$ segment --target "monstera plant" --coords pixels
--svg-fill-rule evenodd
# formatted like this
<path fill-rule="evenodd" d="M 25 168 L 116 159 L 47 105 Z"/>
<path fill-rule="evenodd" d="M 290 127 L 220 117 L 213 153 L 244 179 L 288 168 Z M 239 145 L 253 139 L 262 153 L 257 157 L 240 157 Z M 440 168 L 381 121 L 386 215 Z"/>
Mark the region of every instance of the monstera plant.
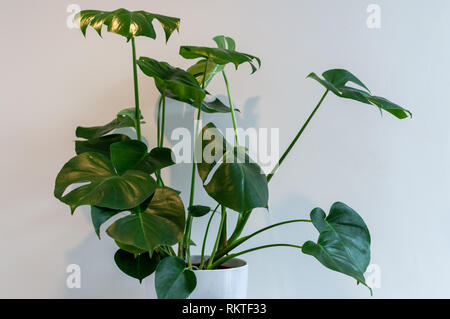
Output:
<path fill-rule="evenodd" d="M 185 298 L 196 288 L 195 270 L 216 269 L 230 259 L 254 251 L 277 246 L 291 247 L 314 257 L 326 267 L 354 278 L 357 282 L 366 285 L 364 275 L 370 260 L 370 233 L 365 223 L 355 210 L 340 202 L 334 203 L 328 213 L 319 208 L 313 208 L 309 218 L 290 220 L 267 226 L 251 234 L 242 235 L 246 224 L 255 208 L 269 208 L 269 183 L 314 116 L 330 91 L 339 97 L 353 100 L 389 113 L 400 119 L 410 116 L 410 112 L 384 98 L 373 95 L 365 85 L 349 71 L 338 69 L 328 70 L 320 77 L 312 72 L 308 77 L 317 81 L 325 88 L 324 94 L 271 173 L 266 176 L 257 163 L 250 158 L 244 145 L 240 144 L 237 128 L 236 112 L 226 71 L 228 63 L 237 68 L 246 63 L 254 74 L 261 66 L 260 58 L 236 51 L 235 40 L 225 36 L 214 37 L 216 47 L 182 46 L 179 52 L 182 57 L 196 61 L 186 70 L 149 57 L 136 57 L 135 37 L 156 38 L 153 22 L 158 21 L 164 30 L 167 42 L 175 30 L 179 29 L 180 19 L 142 11 L 119 9 L 111 12 L 92 10 L 81 11 L 76 18 L 84 36 L 89 26 L 101 34 L 104 25 L 108 31 L 125 37 L 127 43 L 131 41 L 135 102 L 135 107 L 121 110 L 113 120 L 102 126 L 76 128 L 75 156 L 64 165 L 56 178 L 54 196 L 69 206 L 72 214 L 81 205 L 90 205 L 93 227 L 99 238 L 101 225 L 115 216 L 114 220 L 106 230 L 106 234 L 114 240 L 118 248 L 114 258 L 116 264 L 126 274 L 140 281 L 155 272 L 155 288 L 159 298 Z M 212 159 L 205 161 L 194 154 L 192 161 L 189 202 L 185 206 L 176 189 L 178 185 L 169 186 L 164 183 L 161 170 L 175 164 L 171 149 L 164 146 L 166 102 L 168 98 L 188 104 L 197 109 L 197 120 L 201 119 L 203 112 L 215 113 L 219 116 L 230 116 L 235 135 L 233 141 L 227 141 L 213 122 L 199 128 L 201 121 L 197 121 L 194 134 L 194 148 L 199 148 L 203 154 L 212 149 Z M 319 233 L 318 239 L 306 241 L 303 245 L 282 243 L 270 244 L 236 252 L 238 246 L 262 232 L 290 223 L 312 223 Z M 151 77 L 160 93 L 157 112 L 156 147 L 150 150 L 142 140 L 141 131 L 142 117 L 139 104 L 138 69 L 146 76 Z M 200 263 L 191 263 L 192 225 L 197 219 L 209 215 L 202 245 Z M 227 91 L 228 101 L 224 103 L 216 97 L 211 99 L 207 86 L 220 73 Z M 195 197 L 195 179 L 198 174 L 208 195 L 218 203 L 214 209 L 197 203 Z M 206 254 L 206 242 L 213 217 L 220 212 L 220 222 L 211 253 Z M 229 213 L 238 215 L 236 225 L 231 230 L 227 222 Z M 127 134 L 115 132 L 123 128 L 131 128 L 136 134 Z M 231 157 L 239 160 L 227 160 Z"/>

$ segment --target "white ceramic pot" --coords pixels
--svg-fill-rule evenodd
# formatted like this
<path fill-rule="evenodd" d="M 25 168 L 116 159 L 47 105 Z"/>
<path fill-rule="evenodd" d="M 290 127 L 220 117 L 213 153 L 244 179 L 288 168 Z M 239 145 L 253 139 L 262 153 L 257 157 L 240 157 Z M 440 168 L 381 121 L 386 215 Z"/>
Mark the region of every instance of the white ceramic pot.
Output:
<path fill-rule="evenodd" d="M 197 285 L 195 289 L 188 298 L 191 299 L 243 299 L 247 298 L 248 272 L 248 265 L 243 259 L 233 258 L 222 265 L 230 268 L 209 270 L 194 270 L 197 280 Z M 200 263 L 200 256 L 192 256 L 191 260 L 193 264 Z"/>

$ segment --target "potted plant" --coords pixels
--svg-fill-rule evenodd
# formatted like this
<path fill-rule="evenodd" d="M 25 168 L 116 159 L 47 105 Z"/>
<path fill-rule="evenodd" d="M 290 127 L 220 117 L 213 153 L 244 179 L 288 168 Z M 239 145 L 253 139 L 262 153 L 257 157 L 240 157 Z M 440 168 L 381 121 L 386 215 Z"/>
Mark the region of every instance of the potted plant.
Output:
<path fill-rule="evenodd" d="M 110 12 L 91 10 L 81 11 L 76 18 L 84 35 L 90 25 L 100 36 L 104 25 L 111 32 L 121 35 L 131 44 L 135 100 L 135 108 L 122 110 L 112 121 L 104 125 L 92 127 L 77 127 L 75 147 L 76 155 L 65 164 L 56 178 L 54 196 L 70 207 L 72 214 L 80 205 L 90 205 L 93 228 L 100 238 L 100 226 L 118 213 L 127 212 L 126 216 L 117 219 L 105 230 L 118 246 L 114 259 L 118 267 L 126 274 L 140 281 L 155 272 L 155 288 L 159 298 L 245 298 L 247 286 L 247 263 L 239 257 L 247 253 L 272 247 L 287 246 L 314 257 L 327 268 L 347 275 L 366 286 L 364 274 L 370 260 L 370 233 L 365 223 L 355 210 L 340 202 L 333 203 L 328 214 L 320 208 L 314 208 L 308 218 L 285 221 L 267 226 L 249 235 L 241 235 L 253 210 L 259 207 L 268 208 L 269 183 L 314 116 L 329 92 L 343 98 L 355 100 L 387 112 L 400 119 L 407 118 L 411 112 L 384 98 L 372 95 L 367 87 L 350 72 L 340 69 L 327 70 L 321 77 L 312 72 L 308 77 L 324 86 L 325 92 L 271 173 L 266 176 L 239 142 L 236 116 L 226 69 L 229 63 L 237 68 L 243 64 L 248 64 L 254 73 L 262 64 L 256 56 L 236 51 L 235 40 L 225 36 L 214 37 L 216 47 L 182 46 L 179 53 L 183 58 L 195 60 L 192 66 L 185 70 L 149 57 L 137 58 L 135 38 L 140 36 L 156 39 L 153 21 L 158 21 L 164 30 L 167 42 L 175 30 L 179 30 L 180 19 L 142 11 L 120 9 Z M 190 187 L 190 200 L 185 206 L 177 190 L 164 183 L 160 170 L 175 164 L 171 149 L 164 146 L 166 99 L 173 99 L 190 105 L 197 109 L 197 120 L 201 119 L 203 112 L 228 114 L 235 133 L 233 141 L 227 141 L 213 122 L 200 127 L 202 121 L 196 121 Z M 263 232 L 287 223 L 311 223 L 319 232 L 318 240 L 302 244 L 273 243 L 241 251 L 235 251 L 241 244 Z M 157 146 L 149 151 L 141 136 L 142 117 L 139 102 L 138 69 L 145 75 L 153 78 L 160 95 L 157 113 Z M 201 256 L 190 256 L 192 224 L 201 217 L 209 217 L 202 244 Z M 225 103 L 217 99 L 205 99 L 210 93 L 205 89 L 216 76 L 222 76 L 229 100 Z M 195 200 L 195 175 L 200 175 L 205 190 L 218 204 L 213 208 L 202 205 Z M 212 252 L 205 251 L 209 230 L 213 217 L 220 216 L 220 226 L 213 239 Z M 136 130 L 136 139 L 113 131 L 126 127 Z M 234 228 L 227 224 L 227 214 L 238 214 L 237 222 Z"/>

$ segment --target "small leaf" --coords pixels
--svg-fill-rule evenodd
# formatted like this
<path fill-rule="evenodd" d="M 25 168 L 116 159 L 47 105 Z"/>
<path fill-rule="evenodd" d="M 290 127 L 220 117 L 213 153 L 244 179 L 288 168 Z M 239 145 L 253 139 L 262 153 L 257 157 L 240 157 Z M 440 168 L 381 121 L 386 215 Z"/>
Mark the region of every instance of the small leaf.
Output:
<path fill-rule="evenodd" d="M 151 252 L 156 248 L 162 245 L 173 245 L 179 242 L 183 234 L 185 225 L 185 211 L 183 203 L 181 199 L 176 192 L 168 188 L 162 187 L 156 189 L 152 198 L 145 210 L 136 213 L 117 220 L 106 230 L 107 234 L 115 240 L 121 243 L 139 248 Z"/>
<path fill-rule="evenodd" d="M 199 85 L 193 75 L 179 68 L 174 67 L 165 62 L 160 62 L 147 57 L 140 57 L 137 62 L 143 73 L 155 79 L 155 83 L 159 91 L 167 97 L 171 98 L 194 105 L 194 104 L 198 105 L 205 97 L 206 93 Z"/>
<path fill-rule="evenodd" d="M 225 65 L 229 63 L 235 64 L 236 70 L 239 65 L 245 63 L 249 63 L 252 69 L 252 74 L 261 66 L 261 62 L 259 58 L 255 56 L 249 54 L 237 52 L 233 50 L 229 50 L 224 48 L 214 48 L 199 46 L 181 46 L 180 49 L 180 55 L 187 59 L 205 58 L 219 65 Z"/>
<path fill-rule="evenodd" d="M 135 169 L 139 164 L 147 155 L 147 146 L 143 142 L 136 140 L 127 140 L 127 141 L 115 143 L 111 145 L 110 149 L 111 155 L 111 160 L 118 174 L 122 174 L 131 169 Z"/>
<path fill-rule="evenodd" d="M 87 127 L 77 127 L 76 132 L 76 136 L 80 138 L 90 139 L 94 139 L 99 138 L 104 135 L 116 129 L 128 127 L 135 127 L 136 120 L 134 111 L 131 111 L 134 109 L 126 109 L 121 111 L 120 111 L 115 119 L 105 125 L 101 126 Z"/>
<path fill-rule="evenodd" d="M 94 228 L 95 232 L 100 240 L 100 228 L 103 223 L 120 212 L 120 210 L 117 210 L 105 208 L 101 207 L 91 206 L 91 218 Z"/>
<path fill-rule="evenodd" d="M 196 205 L 188 207 L 188 212 L 194 217 L 201 217 L 207 214 L 211 211 L 211 208 L 206 206 L 199 205 Z"/>
<path fill-rule="evenodd" d="M 160 260 L 158 255 L 154 253 L 151 259 L 148 253 L 143 253 L 136 256 L 133 254 L 121 249 L 120 249 L 115 253 L 114 258 L 115 262 L 119 269 L 128 275 L 139 280 L 141 284 L 142 280 L 150 275 L 155 271 Z"/>
<path fill-rule="evenodd" d="M 350 99 L 361 102 L 365 104 L 377 106 L 380 110 L 384 110 L 390 113 L 400 119 L 407 118 L 408 116 L 412 116 L 411 112 L 384 98 L 371 95 L 369 89 L 357 78 L 353 74 L 346 70 L 340 69 L 327 70 L 322 74 L 324 78 L 323 80 L 314 73 L 309 74 L 308 77 L 317 81 L 321 84 L 328 90 L 329 90 L 339 97 Z M 346 85 L 349 82 L 358 85 L 361 89 L 350 87 Z"/>
<path fill-rule="evenodd" d="M 128 170 L 122 174 L 118 174 L 111 161 L 101 153 L 87 152 L 74 157 L 66 163 L 58 174 L 55 183 L 54 196 L 60 200 L 70 206 L 72 214 L 78 206 L 85 205 L 98 206 L 107 208 L 123 210 L 132 208 L 137 206 L 150 196 L 154 192 L 156 184 L 154 180 L 145 172 L 134 170 Z M 76 188 L 64 195 L 67 188 L 72 185 L 80 183 L 87 183 Z"/>
<path fill-rule="evenodd" d="M 332 205 L 328 217 L 323 210 L 319 208 L 313 209 L 310 215 L 313 224 L 320 234 L 317 243 L 308 240 L 303 246 L 302 252 L 313 256 L 326 267 L 332 270 L 337 271 L 352 277 L 366 286 L 364 274 L 370 261 L 370 236 L 368 228 L 362 218 L 351 208 L 343 203 L 337 202 Z"/>
<path fill-rule="evenodd" d="M 188 297 L 194 290 L 197 283 L 195 274 L 193 271 L 186 269 L 185 261 L 181 258 L 172 256 L 164 259 L 160 262 L 156 269 L 155 278 L 155 286 L 158 298 L 161 299 L 183 299 Z"/>
<path fill-rule="evenodd" d="M 143 11 L 129 11 L 125 9 L 119 9 L 110 12 L 95 10 L 84 10 L 77 14 L 75 18 L 84 36 L 86 35 L 86 30 L 89 25 L 96 30 L 101 37 L 102 25 L 107 26 L 107 31 L 121 35 L 127 38 L 128 40 L 134 37 L 145 36 L 154 39 L 157 37 L 152 23 L 154 19 L 158 20 L 163 27 L 167 41 L 172 33 L 176 30 L 179 30 L 180 19 L 151 13 Z"/>
<path fill-rule="evenodd" d="M 111 144 L 128 140 L 130 140 L 129 136 L 122 134 L 113 134 L 87 140 L 79 140 L 75 141 L 75 150 L 77 155 L 87 152 L 97 152 L 102 154 L 106 156 L 106 157 L 110 157 L 110 148 Z"/>
<path fill-rule="evenodd" d="M 217 98 L 210 102 L 203 101 L 202 104 L 202 111 L 203 111 L 207 113 L 227 113 L 231 112 L 231 110 L 229 106 L 225 105 L 222 101 Z M 240 112 L 239 110 L 235 108 L 234 111 Z"/>

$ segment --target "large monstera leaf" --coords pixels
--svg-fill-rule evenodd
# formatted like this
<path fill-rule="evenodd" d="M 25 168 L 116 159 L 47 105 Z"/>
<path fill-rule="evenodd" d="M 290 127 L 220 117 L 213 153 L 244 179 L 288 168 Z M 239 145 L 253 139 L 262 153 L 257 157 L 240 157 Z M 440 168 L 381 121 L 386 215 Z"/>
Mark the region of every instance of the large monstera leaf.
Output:
<path fill-rule="evenodd" d="M 156 189 L 148 205 L 141 211 L 134 211 L 133 214 L 117 220 L 107 229 L 107 234 L 118 242 L 151 252 L 156 248 L 162 245 L 174 245 L 180 240 L 183 234 L 185 223 L 185 211 L 183 203 L 181 199 L 175 191 L 168 188 L 162 187 Z"/>
<path fill-rule="evenodd" d="M 320 234 L 317 243 L 311 241 L 307 241 L 302 248 L 303 253 L 313 256 L 326 267 L 333 270 L 347 275 L 366 285 L 364 275 L 370 261 L 370 236 L 368 228 L 362 218 L 351 208 L 345 204 L 340 202 L 335 202 L 332 206 L 328 215 L 320 208 L 313 209 L 310 215 L 313 224 Z"/>
<path fill-rule="evenodd" d="M 370 105 L 374 105 L 380 109 L 390 113 L 400 119 L 406 118 L 411 115 L 411 112 L 392 102 L 382 97 L 371 95 L 369 90 L 358 78 L 348 71 L 343 69 L 333 69 L 322 73 L 323 79 L 318 76 L 314 73 L 309 74 L 308 77 L 314 79 L 324 86 L 328 90 L 340 97 L 355 100 Z M 346 85 L 350 82 L 360 87 L 359 89 Z"/>
<path fill-rule="evenodd" d="M 136 119 L 135 112 L 133 108 L 128 108 L 119 112 L 114 120 L 102 126 L 86 127 L 76 127 L 76 136 L 80 138 L 89 139 L 97 139 L 107 134 L 116 129 L 136 126 Z M 141 120 L 144 117 L 140 116 Z"/>
<path fill-rule="evenodd" d="M 75 18 L 84 36 L 86 36 L 86 31 L 89 25 L 90 26 L 95 29 L 101 37 L 101 34 L 103 25 L 107 26 L 107 31 L 121 35 L 126 37 L 127 41 L 138 36 L 145 36 L 154 39 L 157 37 L 153 25 L 153 20 L 156 19 L 160 23 L 164 30 L 167 42 L 171 35 L 175 30 L 179 31 L 180 19 L 178 18 L 165 16 L 144 11 L 129 11 L 122 8 L 111 12 L 95 10 L 82 10 Z"/>
<path fill-rule="evenodd" d="M 227 49 L 223 47 L 214 48 L 201 46 L 181 46 L 180 49 L 180 55 L 187 59 L 193 59 L 202 58 L 212 62 L 219 65 L 225 65 L 229 63 L 235 64 L 236 70 L 239 65 L 245 63 L 249 63 L 252 69 L 252 74 L 261 66 L 261 62 L 259 58 L 255 56 L 246 53 L 242 53 L 234 51 L 234 47 L 230 47 L 233 49 Z"/>
<path fill-rule="evenodd" d="M 236 211 L 241 213 L 259 207 L 267 208 L 268 204 L 268 187 L 266 177 L 259 165 L 253 162 L 248 155 L 239 148 L 234 147 L 227 143 L 220 131 L 216 128 L 214 124 L 210 123 L 202 129 L 202 159 L 197 159 L 198 172 L 204 184 L 204 187 L 208 194 L 219 203 Z"/>
<path fill-rule="evenodd" d="M 137 170 L 127 170 L 118 174 L 116 163 L 100 153 L 90 152 L 86 152 L 74 157 L 65 164 L 57 176 L 55 183 L 54 196 L 60 200 L 70 206 L 72 214 L 78 206 L 87 205 L 104 207 L 113 209 L 126 210 L 137 206 L 148 198 L 155 191 L 155 182 L 147 173 Z M 65 194 L 66 189 L 72 185 L 78 187 Z"/>
<path fill-rule="evenodd" d="M 204 84 L 206 88 L 216 74 L 221 72 L 225 69 L 225 64 L 216 64 L 213 60 L 207 59 L 202 59 L 186 70 L 190 73 L 196 78 L 200 85 Z M 221 35 L 213 38 L 219 48 L 226 49 L 233 51 L 235 50 L 235 42 L 232 38 Z"/>

